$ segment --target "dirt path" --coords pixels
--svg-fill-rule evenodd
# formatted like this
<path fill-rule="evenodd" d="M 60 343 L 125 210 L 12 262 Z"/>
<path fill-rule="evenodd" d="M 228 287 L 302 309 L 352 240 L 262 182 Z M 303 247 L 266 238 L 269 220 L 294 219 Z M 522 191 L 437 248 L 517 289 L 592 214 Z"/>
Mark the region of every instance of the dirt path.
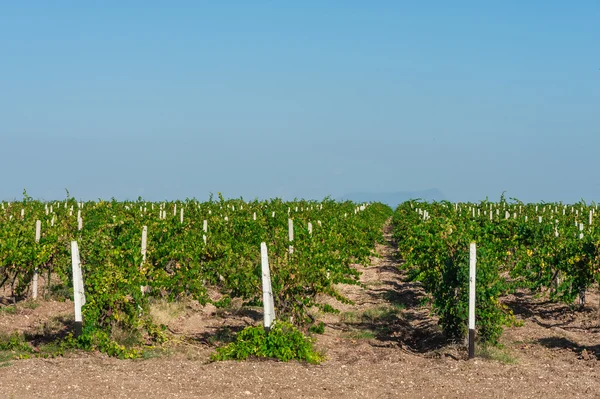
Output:
<path fill-rule="evenodd" d="M 215 337 L 253 323 L 261 316 L 256 309 L 233 309 L 222 311 L 208 307 L 166 305 L 155 312 L 170 322 L 173 330 L 187 337 L 186 343 L 174 348 L 169 355 L 144 360 L 122 361 L 95 354 L 70 354 L 63 358 L 14 361 L 0 368 L 0 398 L 143 398 L 154 397 L 177 398 L 247 398 L 256 397 L 279 398 L 487 398 L 600 398 L 599 363 L 594 353 L 600 350 L 598 339 L 599 327 L 595 308 L 575 315 L 563 306 L 538 301 L 524 294 L 507 299 L 524 326 L 507 328 L 503 339 L 504 349 L 470 361 L 464 360 L 464 348 L 445 345 L 435 321 L 422 303 L 423 294 L 418 285 L 405 282 L 396 260 L 388 226 L 385 231 L 388 242 L 378 248 L 379 255 L 370 267 L 356 266 L 362 271 L 361 286 L 342 285 L 337 288 L 355 304 L 342 304 L 331 299 L 322 299 L 340 310 L 339 314 L 318 314 L 319 319 L 326 323 L 325 333 L 318 336 L 318 347 L 326 352 L 328 360 L 319 366 L 269 361 L 207 363 Z M 19 329 L 26 329 L 20 313 L 15 315 L 0 315 L 0 331 L 18 322 Z M 47 326 L 42 319 L 52 306 L 44 305 L 34 309 L 22 309 L 39 325 Z M 54 306 L 63 311 L 63 304 Z"/>
<path fill-rule="evenodd" d="M 341 338 L 349 338 L 351 342 L 361 340 L 368 341 L 371 346 L 396 348 L 412 353 L 423 353 L 435 351 L 442 348 L 445 340 L 436 325 L 436 319 L 432 318 L 428 309 L 422 305 L 425 295 L 419 284 L 406 282 L 405 273 L 401 270 L 392 239 L 391 225 L 387 224 L 384 229 L 385 244 L 375 246 L 379 256 L 371 258 L 371 266 L 353 265 L 361 272 L 360 285 L 340 285 L 336 288 L 344 296 L 351 300 L 354 304 L 343 304 L 331 298 L 321 298 L 322 302 L 328 303 L 342 312 L 337 315 L 321 315 L 319 319 L 324 321 L 328 327 L 325 335 L 319 340 L 329 348 Z M 447 346 L 446 351 L 453 349 Z"/>

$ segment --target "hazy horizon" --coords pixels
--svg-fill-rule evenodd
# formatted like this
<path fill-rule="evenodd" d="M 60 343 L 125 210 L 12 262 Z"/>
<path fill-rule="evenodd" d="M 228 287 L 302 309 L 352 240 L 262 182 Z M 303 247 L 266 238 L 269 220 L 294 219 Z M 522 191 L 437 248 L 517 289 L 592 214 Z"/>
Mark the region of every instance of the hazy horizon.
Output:
<path fill-rule="evenodd" d="M 354 192 L 387 193 L 438 189 L 451 201 L 499 200 L 501 194 L 524 201 L 600 201 L 600 179 L 596 173 L 596 150 L 600 145 L 600 2 L 583 0 L 576 3 L 546 1 L 487 3 L 473 1 L 410 3 L 383 1 L 377 3 L 312 1 L 297 3 L 244 2 L 210 3 L 183 1 L 170 5 L 142 1 L 89 3 L 71 1 L 4 3 L 0 24 L 0 157 L 2 168 L 0 199 L 20 199 L 24 188 L 34 198 L 63 199 L 66 187 L 73 197 L 84 200 L 103 198 L 160 200 L 194 198 L 202 200 L 220 191 L 227 198 L 338 198 Z"/>

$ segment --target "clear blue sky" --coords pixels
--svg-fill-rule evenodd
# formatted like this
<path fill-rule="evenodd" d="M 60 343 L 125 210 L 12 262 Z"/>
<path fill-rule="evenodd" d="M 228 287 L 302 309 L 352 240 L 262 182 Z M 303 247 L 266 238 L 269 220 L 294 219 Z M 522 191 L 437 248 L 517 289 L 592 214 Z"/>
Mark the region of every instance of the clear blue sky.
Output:
<path fill-rule="evenodd" d="M 65 186 L 78 199 L 143 197 L 152 200 L 194 197 L 205 200 L 209 192 L 221 192 L 227 197 L 334 198 L 355 191 L 401 191 L 440 188 L 450 200 L 498 199 L 502 191 L 525 201 L 600 199 L 600 1 L 589 1 L 269 1 L 56 1 L 3 2 L 0 13 L 0 199 L 20 198 L 24 187 L 33 198 L 63 198 Z"/>

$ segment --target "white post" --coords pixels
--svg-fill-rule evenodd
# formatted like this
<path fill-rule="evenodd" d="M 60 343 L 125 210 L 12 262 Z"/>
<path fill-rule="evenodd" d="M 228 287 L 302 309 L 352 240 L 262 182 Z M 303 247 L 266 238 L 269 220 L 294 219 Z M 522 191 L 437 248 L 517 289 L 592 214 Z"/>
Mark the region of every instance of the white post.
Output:
<path fill-rule="evenodd" d="M 34 300 L 37 299 L 38 293 L 38 276 L 39 272 L 37 266 L 34 270 L 32 285 L 32 297 Z M 35 242 L 39 243 L 41 236 L 41 221 L 36 219 L 36 223 Z"/>
<path fill-rule="evenodd" d="M 182 207 L 180 210 L 180 223 L 184 224 L 183 223 L 184 217 L 184 210 Z"/>
<path fill-rule="evenodd" d="M 36 228 L 35 239 L 36 243 L 40 243 L 39 242 L 41 238 L 41 220 L 36 220 Z"/>
<path fill-rule="evenodd" d="M 264 315 L 264 327 L 268 330 L 272 325 L 276 318 L 274 307 L 274 303 L 272 289 L 268 256 L 267 247 L 265 242 L 261 242 L 261 256 L 262 278 L 263 299 Z"/>
<path fill-rule="evenodd" d="M 288 219 L 288 233 L 290 245 L 289 248 L 289 253 L 292 254 L 293 254 L 294 249 L 293 248 L 292 243 L 294 239 L 294 232 L 293 221 L 292 219 Z"/>
<path fill-rule="evenodd" d="M 173 216 L 176 216 L 177 214 L 177 204 L 174 204 Z"/>
<path fill-rule="evenodd" d="M 142 264 L 146 262 L 147 246 L 147 230 L 148 230 L 147 226 L 143 226 L 142 236 L 141 247 L 141 253 L 143 258 L 142 263 Z"/>
<path fill-rule="evenodd" d="M 312 235 L 313 227 L 311 222 L 308 222 L 308 229 L 309 235 Z"/>
<path fill-rule="evenodd" d="M 207 220 L 204 220 L 203 223 L 203 229 L 204 233 L 207 233 L 207 229 L 208 225 L 207 224 Z"/>
<path fill-rule="evenodd" d="M 71 241 L 72 265 L 73 283 L 74 301 L 75 323 L 75 334 L 76 336 L 81 334 L 83 322 L 81 309 L 84 304 L 85 306 L 85 298 L 81 267 L 78 245 L 76 241 Z"/>
<path fill-rule="evenodd" d="M 469 282 L 469 316 L 468 325 L 469 331 L 468 354 L 469 358 L 473 358 L 475 355 L 475 308 L 476 286 L 476 243 L 472 242 L 470 245 L 470 264 L 469 275 L 470 273 Z"/>
<path fill-rule="evenodd" d="M 593 212 L 594 211 L 590 210 L 589 215 L 589 224 L 591 227 L 593 220 Z"/>

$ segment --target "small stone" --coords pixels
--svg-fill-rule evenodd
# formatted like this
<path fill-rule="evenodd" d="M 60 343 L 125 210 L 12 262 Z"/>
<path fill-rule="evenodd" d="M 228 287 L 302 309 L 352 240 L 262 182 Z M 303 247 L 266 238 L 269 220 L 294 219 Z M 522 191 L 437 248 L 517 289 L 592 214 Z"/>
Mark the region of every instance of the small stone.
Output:
<path fill-rule="evenodd" d="M 591 359 L 589 352 L 585 349 L 583 349 L 581 353 L 581 357 L 582 359 L 587 361 Z"/>

